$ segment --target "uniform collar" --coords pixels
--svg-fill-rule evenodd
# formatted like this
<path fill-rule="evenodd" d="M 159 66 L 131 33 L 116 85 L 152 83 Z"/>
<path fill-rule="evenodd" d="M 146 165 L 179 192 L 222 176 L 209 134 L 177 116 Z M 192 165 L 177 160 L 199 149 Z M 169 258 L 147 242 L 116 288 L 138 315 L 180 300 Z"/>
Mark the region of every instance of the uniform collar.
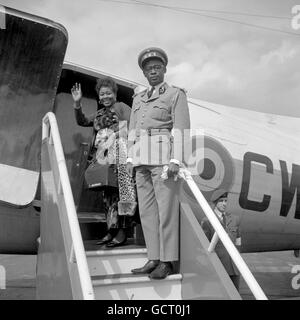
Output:
<path fill-rule="evenodd" d="M 220 220 L 222 220 L 224 215 L 227 215 L 226 212 L 223 213 L 216 208 L 218 207 L 215 207 L 214 211 L 217 216 Z"/>
<path fill-rule="evenodd" d="M 163 82 L 159 84 L 155 86 L 154 85 L 155 91 L 159 90 L 160 86 L 161 87 L 166 83 L 164 82 Z M 152 86 L 149 86 L 147 92 L 151 90 Z"/>
<path fill-rule="evenodd" d="M 151 97 L 148 99 L 147 93 L 151 90 L 152 87 L 148 87 L 148 88 L 143 95 L 143 101 L 145 101 L 145 102 L 157 99 L 160 95 L 164 93 L 168 87 L 167 83 L 165 82 L 163 82 L 153 87 L 155 88 L 153 93 Z"/>

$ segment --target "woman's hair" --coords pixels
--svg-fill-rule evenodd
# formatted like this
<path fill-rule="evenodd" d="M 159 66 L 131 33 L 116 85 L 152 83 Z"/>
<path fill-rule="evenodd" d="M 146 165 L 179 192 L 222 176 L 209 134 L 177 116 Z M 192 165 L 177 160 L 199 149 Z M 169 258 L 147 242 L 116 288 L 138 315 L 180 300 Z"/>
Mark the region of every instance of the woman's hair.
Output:
<path fill-rule="evenodd" d="M 101 87 L 107 87 L 111 88 L 114 94 L 117 95 L 118 87 L 115 81 L 110 77 L 105 77 L 103 78 L 99 78 L 97 81 L 96 86 L 95 88 L 98 95 L 99 95 L 99 90 L 100 92 Z"/>

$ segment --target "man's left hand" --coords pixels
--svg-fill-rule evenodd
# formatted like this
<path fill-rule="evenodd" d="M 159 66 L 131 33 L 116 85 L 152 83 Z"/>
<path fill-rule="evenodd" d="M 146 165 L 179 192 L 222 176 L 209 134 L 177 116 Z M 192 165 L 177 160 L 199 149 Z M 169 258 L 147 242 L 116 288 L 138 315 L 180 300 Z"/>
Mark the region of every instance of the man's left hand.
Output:
<path fill-rule="evenodd" d="M 179 165 L 172 162 L 170 162 L 168 170 L 168 175 L 169 177 L 174 176 L 174 177 L 178 174 L 179 170 Z"/>

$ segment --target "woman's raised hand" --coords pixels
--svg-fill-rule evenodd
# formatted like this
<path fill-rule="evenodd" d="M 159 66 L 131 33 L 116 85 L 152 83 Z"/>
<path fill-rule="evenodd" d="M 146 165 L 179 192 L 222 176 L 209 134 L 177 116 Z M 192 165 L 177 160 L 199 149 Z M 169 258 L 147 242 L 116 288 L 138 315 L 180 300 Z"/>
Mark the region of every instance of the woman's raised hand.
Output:
<path fill-rule="evenodd" d="M 79 83 L 75 83 L 75 84 L 71 89 L 72 96 L 75 103 L 77 102 L 78 103 L 81 101 L 82 97 L 81 84 Z"/>

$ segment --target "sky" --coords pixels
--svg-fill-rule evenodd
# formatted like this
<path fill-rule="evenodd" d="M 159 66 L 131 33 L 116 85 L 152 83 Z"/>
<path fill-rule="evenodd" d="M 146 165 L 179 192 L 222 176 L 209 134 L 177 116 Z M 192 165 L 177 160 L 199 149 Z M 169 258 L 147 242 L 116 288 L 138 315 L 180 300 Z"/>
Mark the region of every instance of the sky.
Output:
<path fill-rule="evenodd" d="M 146 47 L 155 46 L 163 48 L 169 56 L 166 79 L 168 83 L 185 88 L 190 97 L 235 107 L 289 116 L 300 117 L 300 29 L 293 29 L 292 20 L 297 18 L 292 9 L 295 5 L 300 4 L 300 0 L 164 0 L 159 1 L 109 0 L 0 0 L 2 5 L 41 16 L 62 24 L 68 31 L 69 41 L 65 60 L 112 74 L 146 85 L 147 83 L 137 63 L 138 54 Z"/>

